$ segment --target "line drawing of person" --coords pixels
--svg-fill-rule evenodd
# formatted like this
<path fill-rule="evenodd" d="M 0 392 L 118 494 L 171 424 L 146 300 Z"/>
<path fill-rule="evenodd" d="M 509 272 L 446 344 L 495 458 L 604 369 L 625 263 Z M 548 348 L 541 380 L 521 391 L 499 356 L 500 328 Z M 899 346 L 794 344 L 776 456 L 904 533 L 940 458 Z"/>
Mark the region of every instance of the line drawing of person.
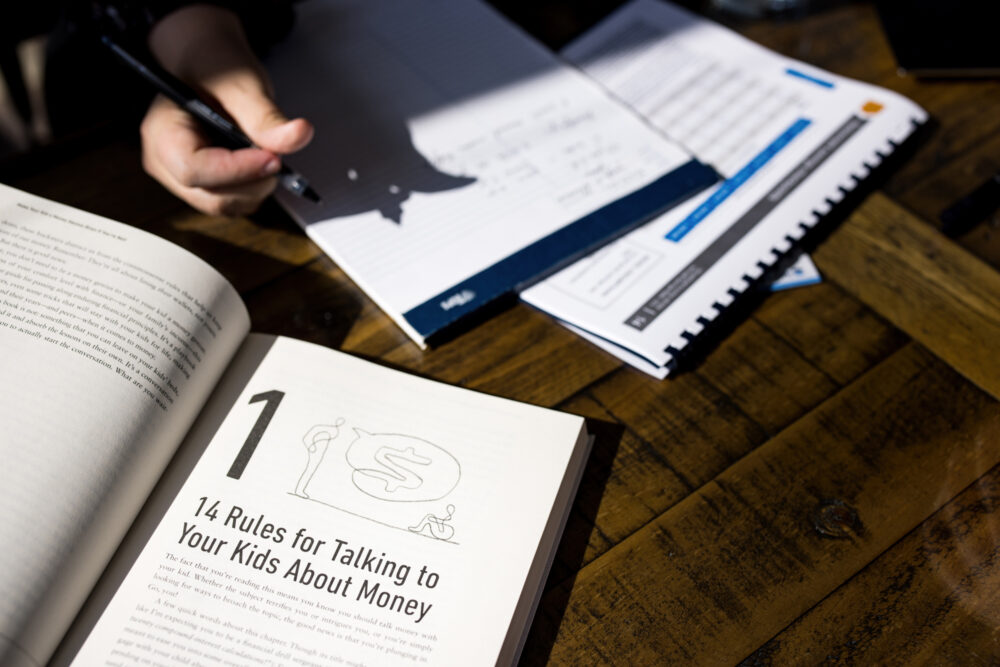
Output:
<path fill-rule="evenodd" d="M 454 535 L 454 527 L 446 523 L 452 519 L 455 511 L 455 506 L 449 503 L 446 507 L 447 515 L 443 517 L 439 517 L 431 513 L 426 514 L 417 525 L 408 527 L 408 531 L 421 534 L 440 540 L 450 540 Z"/>
<path fill-rule="evenodd" d="M 340 427 L 346 422 L 343 417 L 337 419 L 333 425 L 315 425 L 303 436 L 303 443 L 307 451 L 307 460 L 306 465 L 295 486 L 294 495 L 309 499 L 311 497 L 305 492 L 308 485 L 323 459 L 331 441 L 338 437 Z"/>

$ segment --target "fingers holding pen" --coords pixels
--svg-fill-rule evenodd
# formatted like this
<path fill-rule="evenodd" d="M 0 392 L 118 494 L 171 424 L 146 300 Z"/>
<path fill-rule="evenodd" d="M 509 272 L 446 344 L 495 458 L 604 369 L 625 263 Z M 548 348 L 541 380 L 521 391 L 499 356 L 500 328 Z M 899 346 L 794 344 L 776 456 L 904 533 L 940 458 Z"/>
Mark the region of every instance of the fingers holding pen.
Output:
<path fill-rule="evenodd" d="M 151 106 L 141 126 L 144 170 L 176 195 L 200 210 L 213 214 L 241 215 L 253 212 L 274 189 L 277 183 L 275 176 L 281 168 L 280 157 L 271 151 L 255 148 L 242 149 L 233 151 L 211 145 L 191 116 L 165 98 L 158 97 Z"/>
<path fill-rule="evenodd" d="M 233 150 L 213 146 L 198 121 L 166 98 L 158 97 L 148 111 L 141 128 L 144 169 L 172 192 L 200 210 L 211 213 L 234 215 L 250 213 L 275 189 L 283 155 L 303 148 L 312 138 L 313 126 L 304 119 L 289 120 L 274 103 L 266 74 L 247 43 L 238 18 L 228 10 L 207 5 L 192 5 L 169 14 L 154 27 L 149 39 L 151 50 L 164 67 L 207 97 L 238 125 L 256 147 Z"/>
<path fill-rule="evenodd" d="M 269 86 L 263 76 L 251 68 L 238 71 L 229 71 L 225 77 L 214 77 L 202 82 L 203 87 L 225 110 L 255 145 L 280 155 L 293 153 L 305 147 L 312 139 L 314 130 L 312 124 L 303 118 L 289 119 L 274 102 L 269 92 Z"/>

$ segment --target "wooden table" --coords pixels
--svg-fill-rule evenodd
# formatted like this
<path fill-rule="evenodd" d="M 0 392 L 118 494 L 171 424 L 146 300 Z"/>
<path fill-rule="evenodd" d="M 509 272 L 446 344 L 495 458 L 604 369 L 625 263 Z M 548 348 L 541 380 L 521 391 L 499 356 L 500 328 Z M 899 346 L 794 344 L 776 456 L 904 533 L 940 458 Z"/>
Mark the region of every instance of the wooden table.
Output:
<path fill-rule="evenodd" d="M 769 47 L 828 69 L 897 90 L 925 106 L 937 123 L 913 156 L 856 210 L 814 253 L 825 283 L 770 296 L 694 369 L 661 383 L 632 370 L 525 306 L 516 306 L 433 351 L 419 350 L 275 207 L 251 219 L 216 219 L 192 212 L 140 173 L 134 141 L 105 136 L 43 153 L 4 168 L 3 179 L 12 185 L 153 231 L 190 249 L 220 269 L 246 298 L 256 330 L 311 340 L 440 380 L 587 416 L 598 438 L 524 654 L 525 664 L 874 662 L 996 663 L 1000 650 L 1000 402 L 1000 225 L 994 220 L 953 243 L 936 230 L 939 210 L 1000 168 L 1000 84 L 994 81 L 923 82 L 899 76 L 870 5 L 851 4 L 793 21 L 748 23 L 738 28 Z M 615 3 L 590 1 L 535 8 L 529 4 L 506 9 L 551 44 L 562 42 Z"/>

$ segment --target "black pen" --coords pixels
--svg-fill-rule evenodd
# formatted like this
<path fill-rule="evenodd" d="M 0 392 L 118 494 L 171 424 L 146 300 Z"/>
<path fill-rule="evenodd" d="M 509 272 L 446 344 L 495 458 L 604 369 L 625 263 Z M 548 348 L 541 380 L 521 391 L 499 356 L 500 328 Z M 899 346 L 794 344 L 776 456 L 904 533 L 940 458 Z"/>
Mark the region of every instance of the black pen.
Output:
<path fill-rule="evenodd" d="M 200 121 L 203 125 L 223 147 L 234 150 L 255 147 L 252 141 L 233 123 L 202 101 L 192 89 L 164 70 L 154 65 L 144 63 L 126 50 L 105 34 L 101 38 L 102 42 L 127 66 L 141 76 L 160 92 Z M 305 178 L 290 168 L 283 161 L 278 175 L 279 183 L 288 191 L 313 202 L 320 203 L 320 197 L 310 186 Z"/>

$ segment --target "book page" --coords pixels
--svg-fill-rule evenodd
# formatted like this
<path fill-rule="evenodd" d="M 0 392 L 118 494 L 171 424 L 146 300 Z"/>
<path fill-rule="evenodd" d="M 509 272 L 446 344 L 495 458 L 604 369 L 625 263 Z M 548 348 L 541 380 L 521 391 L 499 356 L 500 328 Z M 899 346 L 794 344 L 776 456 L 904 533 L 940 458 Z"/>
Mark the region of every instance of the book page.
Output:
<path fill-rule="evenodd" d="M 248 329 L 248 316 L 236 293 L 219 274 L 191 254 L 145 232 L 0 185 L 0 378 L 0 451 L 5 471 L 0 495 L 0 649 L 0 664 L 43 664 L 66 628 Z"/>
<path fill-rule="evenodd" d="M 570 68 L 479 0 L 435 0 L 417 3 L 376 0 L 318 1 L 299 4 L 296 29 L 267 59 L 283 109 L 316 123 L 316 139 L 292 160 L 324 199 L 320 205 L 278 192 L 279 199 L 311 236 L 386 312 L 397 319 L 418 342 L 440 326 L 639 223 L 715 180 L 714 172 L 692 162 L 689 154 L 645 125 L 574 68 Z M 631 204 L 604 212 L 599 226 L 589 216 L 626 197 Z M 572 224 L 573 232 L 546 243 L 545 239 Z M 707 174 L 707 180 L 689 179 L 681 173 Z M 488 269 L 509 258 L 500 273 Z"/>
<path fill-rule="evenodd" d="M 729 30 L 668 3 L 651 0 L 633 0 L 568 47 L 562 54 L 665 134 L 714 167 L 726 180 L 522 293 L 523 300 L 610 343 L 604 348 L 632 363 L 637 355 L 646 361 L 636 366 L 660 376 L 681 349 L 828 212 L 927 117 L 917 105 L 893 92 L 835 75 L 774 53 Z"/>
<path fill-rule="evenodd" d="M 251 335 L 181 453 L 205 451 L 179 490 L 166 490 L 170 505 L 150 537 L 140 535 L 143 549 L 74 661 L 80 665 L 147 664 L 267 664 L 332 665 L 438 664 L 487 665 L 515 657 L 587 453 L 582 419 L 417 378 L 300 341 Z"/>

